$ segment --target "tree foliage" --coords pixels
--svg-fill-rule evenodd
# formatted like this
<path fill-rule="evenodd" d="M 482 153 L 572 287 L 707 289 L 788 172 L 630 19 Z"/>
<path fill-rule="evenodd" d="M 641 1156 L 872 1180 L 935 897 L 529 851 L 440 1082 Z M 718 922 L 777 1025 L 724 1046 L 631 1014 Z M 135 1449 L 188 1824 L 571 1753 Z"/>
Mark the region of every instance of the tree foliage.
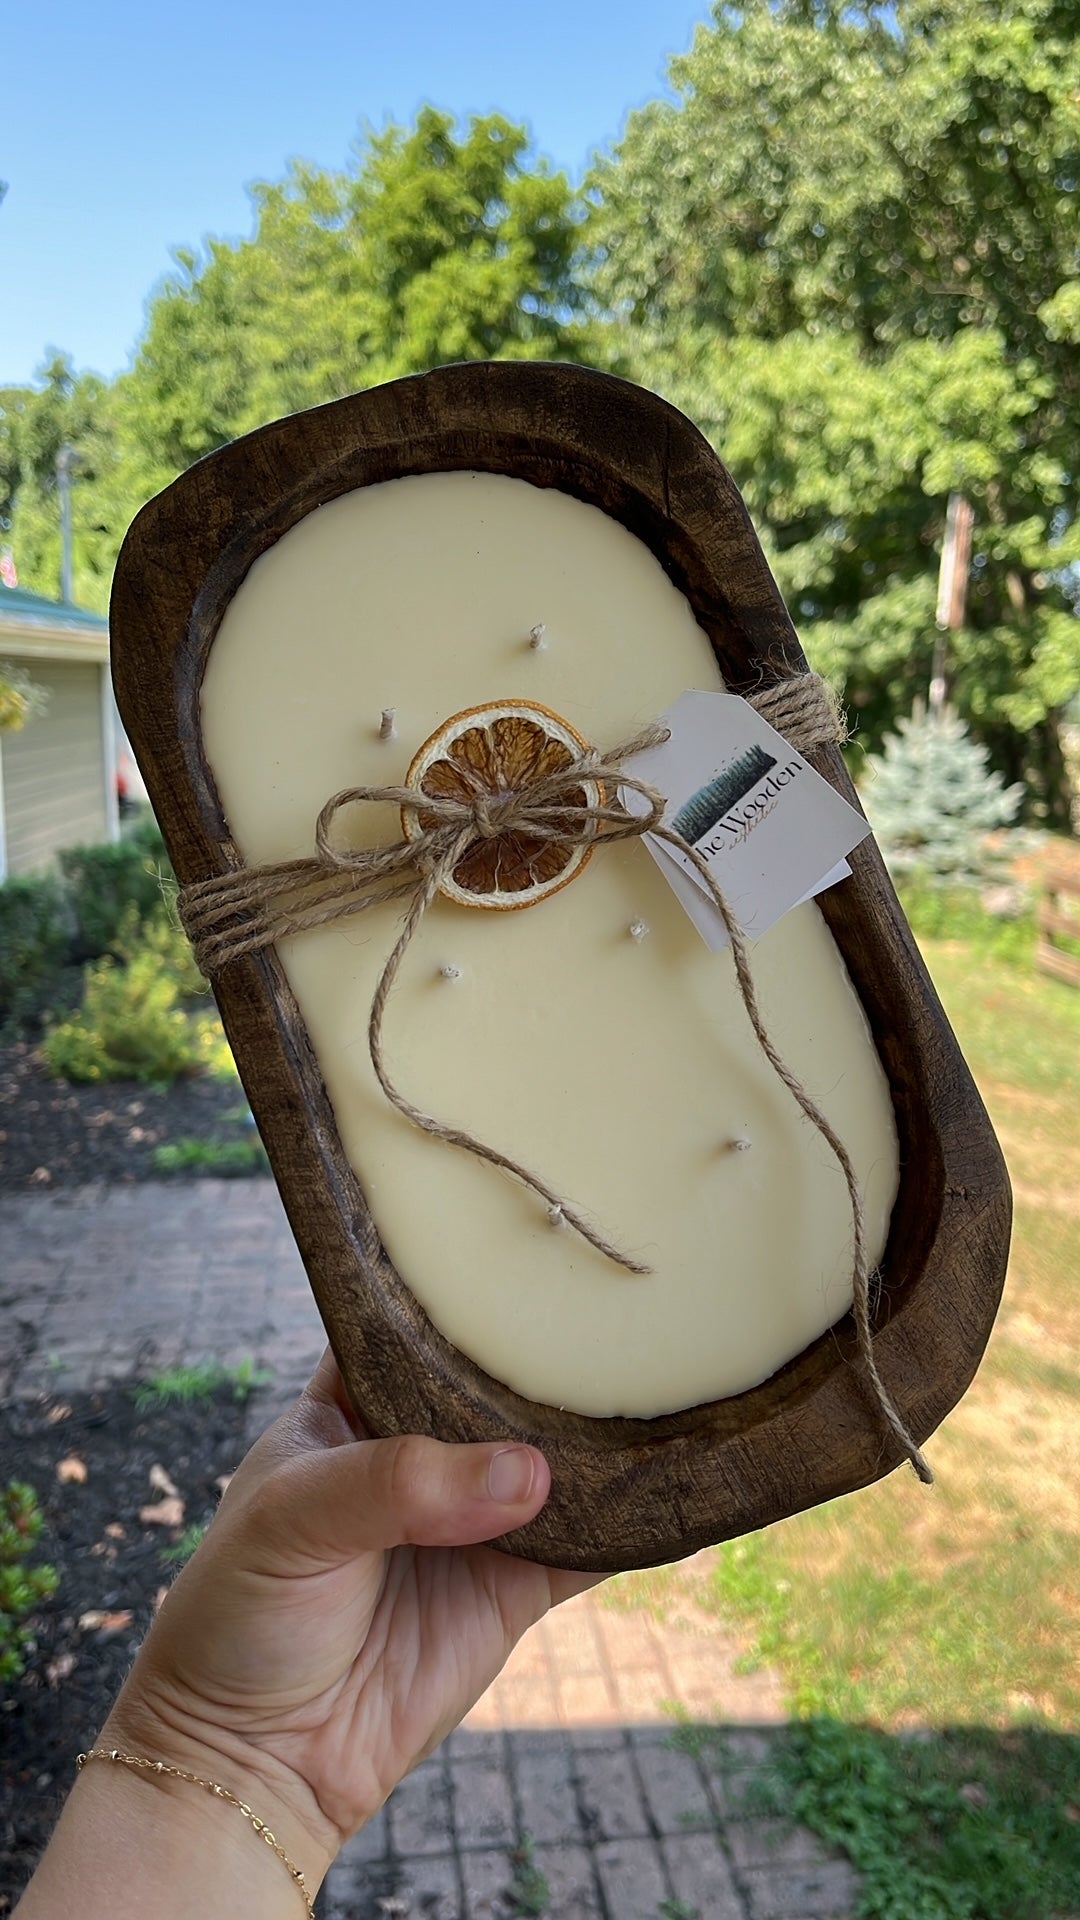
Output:
<path fill-rule="evenodd" d="M 74 445 L 75 596 L 85 605 L 103 608 L 119 543 L 139 506 L 196 460 L 268 420 L 386 380 L 456 360 L 483 358 L 603 359 L 604 351 L 583 277 L 582 205 L 564 176 L 531 157 L 527 133 L 498 115 L 475 119 L 458 135 L 452 116 L 425 109 L 412 128 L 371 133 L 350 167 L 338 173 L 295 164 L 283 181 L 254 187 L 254 235 L 238 245 L 211 239 L 203 252 L 178 250 L 175 271 L 156 293 L 133 368 L 108 388 L 92 374 L 76 378 L 67 359 L 55 357 L 43 370 L 38 387 L 0 393 L 0 526 L 11 525 L 22 584 L 54 596 L 59 590 L 60 539 L 55 467 L 60 444 Z"/>
<path fill-rule="evenodd" d="M 104 610 L 118 545 L 115 527 L 128 505 L 120 469 L 121 456 L 115 392 L 95 374 L 76 375 L 68 356 L 54 355 L 43 367 L 38 387 L 0 390 L 0 526 L 15 547 L 21 585 L 50 597 L 59 597 L 61 584 L 61 536 L 57 462 L 61 447 L 71 446 L 76 456 L 72 490 L 73 556 L 73 591 L 75 602 L 95 610 Z"/>
<path fill-rule="evenodd" d="M 866 801 L 878 841 L 893 876 L 919 875 L 940 886 L 976 886 L 992 871 L 987 836 L 1012 823 L 1023 795 L 1020 786 L 1006 788 L 999 775 L 989 767 L 987 749 L 971 739 L 962 722 L 947 708 L 935 714 L 919 705 L 911 716 L 898 719 L 896 732 L 886 736 L 883 754 L 871 756 Z"/>
<path fill-rule="evenodd" d="M 60 574 L 56 450 L 74 445 L 75 597 L 102 608 L 119 540 L 140 504 L 200 456 L 270 419 L 400 375 L 471 358 L 575 359 L 628 371 L 682 405 L 713 439 L 738 480 L 813 660 L 845 689 L 859 745 L 874 750 L 928 684 L 935 637 L 936 578 L 949 493 L 963 492 L 977 517 L 966 624 L 949 642 L 948 696 L 1007 781 L 1023 779 L 1034 814 L 1067 825 L 1060 717 L 1080 690 L 1080 225 L 1080 23 L 1073 0 L 909 0 L 858 6 L 842 0 L 749 0 L 720 5 L 672 71 L 675 94 L 632 115 L 620 147 L 595 165 L 584 197 L 533 155 L 525 131 L 496 114 L 462 126 L 429 108 L 410 126 L 370 133 L 342 171 L 295 164 L 283 180 L 255 187 L 252 237 L 176 254 L 176 269 L 156 293 L 132 368 L 109 387 L 54 357 L 36 387 L 0 394 L 0 531 L 8 527 L 24 584 L 55 594 Z"/>
<path fill-rule="evenodd" d="M 854 7 L 837 0 L 752 0 L 721 7 L 673 72 L 678 97 L 633 115 L 621 147 L 593 176 L 600 286 L 644 377 L 652 376 L 705 427 L 734 469 L 814 661 L 847 687 L 864 739 L 872 746 L 930 678 L 936 573 L 949 491 L 964 491 L 977 513 L 967 622 L 950 658 L 950 693 L 1008 778 L 1022 776 L 1048 816 L 1065 825 L 1064 779 L 1057 731 L 1061 710 L 1080 686 L 1080 627 L 1074 617 L 1080 400 L 1077 192 L 1080 181 L 1080 46 L 1075 9 L 1056 0 L 902 0 L 894 7 Z"/>
<path fill-rule="evenodd" d="M 268 420 L 381 382 L 457 360 L 492 358 L 590 358 L 599 350 L 585 321 L 586 297 L 579 273 L 582 240 L 579 208 L 565 176 L 529 160 L 527 135 L 498 115 L 474 120 L 460 139 L 450 116 L 425 108 L 410 131 L 396 126 L 370 136 L 353 168 L 337 174 L 295 164 L 284 182 L 255 187 L 256 233 L 238 246 L 212 241 L 205 255 L 179 253 L 178 270 L 157 297 L 128 388 L 148 465 L 176 473 L 204 454 Z"/>
<path fill-rule="evenodd" d="M 9 1482 L 0 1491 L 0 1682 L 16 1681 L 25 1669 L 25 1652 L 32 1640 L 30 1629 L 24 1623 L 37 1607 L 55 1592 L 60 1580 L 56 1570 L 48 1565 L 31 1566 L 27 1563 L 44 1529 L 44 1518 L 35 1490 L 25 1483 Z"/>

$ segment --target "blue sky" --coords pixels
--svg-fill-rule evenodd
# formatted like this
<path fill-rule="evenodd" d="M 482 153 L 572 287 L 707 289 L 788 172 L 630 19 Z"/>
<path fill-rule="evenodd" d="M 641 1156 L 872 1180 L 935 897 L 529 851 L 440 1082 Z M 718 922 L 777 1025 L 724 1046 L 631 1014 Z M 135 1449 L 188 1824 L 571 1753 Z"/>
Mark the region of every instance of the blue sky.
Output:
<path fill-rule="evenodd" d="M 279 177 L 293 155 L 340 167 L 364 122 L 408 121 L 425 100 L 460 114 L 498 109 L 530 126 L 540 151 L 579 178 L 593 150 L 616 139 L 628 111 L 664 91 L 668 56 L 686 49 L 709 8 L 706 0 L 421 0 L 325 0 L 306 6 L 269 0 L 188 0 L 176 7 L 133 0 L 16 0 L 22 20 L 7 19 L 0 129 L 0 178 L 10 184 L 0 211 L 0 385 L 29 381 L 50 346 L 69 351 L 77 364 L 110 375 L 126 365 L 141 329 L 146 297 L 170 266 L 170 248 L 249 232 L 248 181 Z"/>

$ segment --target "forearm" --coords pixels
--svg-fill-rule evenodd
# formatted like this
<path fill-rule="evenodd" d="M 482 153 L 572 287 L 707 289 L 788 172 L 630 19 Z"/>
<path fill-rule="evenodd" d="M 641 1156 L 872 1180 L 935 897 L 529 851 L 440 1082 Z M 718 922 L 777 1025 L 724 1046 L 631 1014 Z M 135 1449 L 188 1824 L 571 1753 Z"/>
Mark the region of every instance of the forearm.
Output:
<path fill-rule="evenodd" d="M 211 1920 L 303 1920 L 305 1901 L 287 1866 L 236 1805 L 191 1782 L 109 1761 L 93 1760 L 79 1773 L 49 1846 L 15 1914 L 21 1920 L 146 1920 L 190 1920 L 193 1913 Z M 302 1822 L 261 1773 L 251 1774 L 236 1757 L 205 1752 L 195 1743 L 159 1729 L 155 1741 L 132 1745 L 123 1736 L 130 1728 L 123 1720 L 108 1723 L 97 1745 L 167 1762 L 229 1789 L 265 1824 L 291 1863 L 301 1870 L 308 1898 L 312 1900 L 332 1856 L 311 1839 Z"/>

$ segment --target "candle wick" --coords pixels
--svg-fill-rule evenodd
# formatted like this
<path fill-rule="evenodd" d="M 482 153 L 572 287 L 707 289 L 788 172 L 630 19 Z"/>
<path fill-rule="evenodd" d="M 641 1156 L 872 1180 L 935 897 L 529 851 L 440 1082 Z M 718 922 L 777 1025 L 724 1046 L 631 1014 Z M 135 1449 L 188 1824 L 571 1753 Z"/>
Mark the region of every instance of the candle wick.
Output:
<path fill-rule="evenodd" d="M 641 919 L 636 919 L 630 923 L 628 930 L 631 938 L 637 943 L 641 942 L 650 934 L 650 928 L 647 922 Z"/>
<path fill-rule="evenodd" d="M 388 741 L 397 738 L 396 721 L 396 709 L 391 707 L 382 710 L 378 733 L 379 740 Z"/>
<path fill-rule="evenodd" d="M 455 981 L 460 980 L 463 976 L 462 969 L 455 964 L 451 963 L 447 963 L 440 966 L 439 971 L 440 976 L 445 979 L 451 981 Z"/>
<path fill-rule="evenodd" d="M 737 1152 L 743 1152 L 751 1149 L 752 1143 L 750 1139 L 744 1136 L 733 1137 L 727 1144 L 730 1150 Z"/>
<path fill-rule="evenodd" d="M 538 651 L 546 648 L 546 624 L 540 621 L 530 629 L 528 644 L 531 650 Z"/>
<path fill-rule="evenodd" d="M 180 914 L 204 971 L 211 975 L 289 934 L 324 925 L 394 898 L 411 898 L 398 938 L 384 965 L 373 996 L 368 1025 L 368 1053 L 378 1084 L 395 1109 L 420 1130 L 515 1176 L 547 1203 L 550 1222 L 572 1228 L 603 1256 L 638 1274 L 653 1271 L 607 1241 L 582 1215 L 527 1168 L 459 1128 L 449 1127 L 417 1107 L 394 1084 L 382 1054 L 386 1005 L 409 945 L 444 884 L 468 850 L 492 836 L 491 803 L 468 796 L 460 800 L 390 786 L 350 788 L 332 796 L 315 821 L 315 858 L 223 871 L 185 885 L 178 898 Z M 535 825 L 572 845 L 589 846 L 595 838 L 624 841 L 650 832 L 677 851 L 696 873 L 727 929 L 735 978 L 749 1023 L 767 1062 L 834 1154 L 848 1190 L 853 1232 L 851 1279 L 857 1353 L 879 1412 L 922 1480 L 932 1482 L 932 1472 L 890 1395 L 874 1352 L 873 1300 L 863 1197 L 852 1157 L 841 1136 L 771 1041 L 759 1008 L 747 936 L 708 864 L 694 845 L 663 824 L 664 796 L 624 770 L 626 761 L 656 742 L 656 729 L 648 729 L 605 756 L 588 747 L 566 767 L 535 781 L 498 823 L 500 832 L 528 834 Z M 806 674 L 751 697 L 751 704 L 798 747 L 842 737 L 834 705 L 818 677 Z M 392 845 L 351 850 L 334 848 L 328 834 L 338 809 L 357 800 L 402 806 L 404 796 L 413 812 L 433 810 L 433 825 Z M 648 812 L 631 816 L 625 809 L 566 798 L 588 780 L 637 791 L 648 801 Z M 562 802 L 572 819 L 565 831 L 551 827 L 551 810 Z M 752 1142 L 740 1136 L 733 1149 L 745 1152 Z M 382 713 L 390 736 L 395 710 Z"/>

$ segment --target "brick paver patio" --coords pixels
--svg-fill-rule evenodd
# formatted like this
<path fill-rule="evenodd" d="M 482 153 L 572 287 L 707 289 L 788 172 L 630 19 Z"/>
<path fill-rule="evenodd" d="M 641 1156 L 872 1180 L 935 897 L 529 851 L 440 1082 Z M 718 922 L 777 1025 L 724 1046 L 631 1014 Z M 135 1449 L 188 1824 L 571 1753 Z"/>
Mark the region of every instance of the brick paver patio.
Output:
<path fill-rule="evenodd" d="M 736 1673 L 736 1648 L 693 1600 L 695 1564 L 691 1562 L 683 1602 L 664 1620 L 612 1605 L 602 1589 L 569 1603 L 532 1631 L 460 1729 L 396 1791 L 384 1812 L 345 1849 L 319 1901 L 328 1920 L 502 1920 L 532 1914 L 574 1920 L 848 1920 L 857 1891 L 851 1869 L 778 1813 L 768 1791 L 770 1747 L 784 1715 L 773 1677 Z M 253 1422 L 262 1427 L 295 1395 L 323 1349 L 320 1323 L 275 1188 L 267 1181 L 204 1182 L 95 1188 L 0 1198 L 0 1393 L 7 1396 L 95 1386 L 132 1373 L 214 1358 L 230 1365 L 250 1356 L 275 1378 L 253 1407 Z M 676 1734 L 675 1710 L 690 1722 Z"/>

